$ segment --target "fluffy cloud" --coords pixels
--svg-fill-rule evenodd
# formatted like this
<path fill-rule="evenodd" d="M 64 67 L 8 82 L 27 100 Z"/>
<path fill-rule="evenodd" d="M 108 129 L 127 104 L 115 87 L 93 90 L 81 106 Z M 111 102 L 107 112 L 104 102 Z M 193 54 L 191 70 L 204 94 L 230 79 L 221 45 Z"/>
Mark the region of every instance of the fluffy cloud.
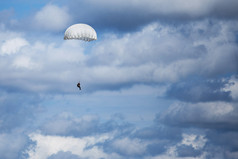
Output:
<path fill-rule="evenodd" d="M 17 38 L 10 39 L 4 42 L 1 47 L 1 51 L 0 54 L 3 55 L 7 54 L 8 55 L 18 53 L 22 47 L 29 45 L 29 43 L 24 39 L 19 37 Z"/>
<path fill-rule="evenodd" d="M 71 17 L 68 12 L 66 8 L 61 8 L 55 5 L 51 4 L 49 4 L 42 8 L 42 10 L 38 11 L 35 16 L 33 22 L 34 23 L 33 25 L 37 28 L 51 31 L 55 32 L 60 31 L 66 27 L 68 26 L 71 21 Z"/>
<path fill-rule="evenodd" d="M 38 158 L 47 158 L 62 151 L 65 152 L 69 151 L 73 154 L 83 158 L 105 158 L 106 154 L 97 146 L 94 144 L 102 142 L 109 138 L 109 136 L 105 135 L 99 136 L 80 138 L 67 137 L 55 136 L 46 136 L 39 134 L 31 134 L 30 138 L 31 138 L 32 141 L 36 142 L 36 146 L 29 149 L 27 153 L 29 155 L 29 159 Z M 87 149 L 87 147 L 91 147 L 89 146 L 93 146 L 93 148 Z"/>
<path fill-rule="evenodd" d="M 199 149 L 203 148 L 207 140 L 204 136 L 200 135 L 190 134 L 182 134 L 183 138 L 182 142 L 181 140 L 181 145 L 191 146 L 195 149 Z"/>
<path fill-rule="evenodd" d="M 211 102 L 207 103 L 200 103 L 196 104 L 186 103 L 182 103 L 171 106 L 165 113 L 158 115 L 156 121 L 158 124 L 161 122 L 167 125 L 183 129 L 186 132 L 194 132 L 190 135 L 183 134 L 183 140 L 174 148 L 173 152 L 177 152 L 178 156 L 185 157 L 191 156 L 195 157 L 199 156 L 203 158 L 212 158 L 216 157 L 221 158 L 233 158 L 237 157 L 237 153 L 232 153 L 232 151 L 237 152 L 237 141 L 234 141 L 237 135 L 237 129 L 236 127 L 238 119 L 237 114 L 237 103 Z M 200 137 L 192 135 L 195 131 Z M 219 154 L 213 153 L 218 151 L 219 150 Z M 189 151 L 191 153 L 186 153 Z"/>
<path fill-rule="evenodd" d="M 146 158 L 146 156 L 151 156 L 165 153 L 167 146 L 176 144 L 182 140 L 181 132 L 171 128 L 160 128 L 156 127 L 146 128 L 142 130 L 139 130 L 118 119 L 115 119 L 116 115 L 111 119 L 101 122 L 100 119 L 94 120 L 92 116 L 83 116 L 79 118 L 65 113 L 60 115 L 61 119 L 53 118 L 56 122 L 52 124 L 52 121 L 48 120 L 49 124 L 43 123 L 47 127 L 40 127 L 41 134 L 36 132 L 30 135 L 31 140 L 35 143 L 30 145 L 27 153 L 29 158 L 41 155 L 46 158 L 60 157 L 69 156 L 67 157 L 84 158 L 100 158 L 101 155 L 105 158 L 114 158 L 121 159 L 126 157 L 137 158 Z M 193 144 L 199 148 L 199 139 L 194 139 Z M 56 128 L 57 124 L 62 127 L 63 134 L 61 130 Z M 93 126 L 95 129 L 86 128 Z M 83 129 L 83 135 L 80 129 Z M 71 133 L 73 129 L 75 133 Z M 67 126 L 65 129 L 65 122 Z M 66 129 L 70 131 L 64 131 Z"/>
<path fill-rule="evenodd" d="M 201 21 L 199 22 L 191 23 L 175 27 L 166 26 L 159 24 L 153 24 L 149 25 L 142 30 L 134 33 L 128 34 L 122 37 L 118 38 L 114 36 L 108 36 L 106 40 L 100 41 L 93 49 L 94 55 L 89 58 L 88 63 L 93 65 L 88 69 L 93 71 L 91 75 L 95 78 L 95 76 L 101 77 L 96 81 L 106 81 L 108 75 L 112 80 L 107 81 L 108 84 L 114 81 L 118 82 L 128 80 L 135 82 L 175 82 L 180 80 L 189 76 L 209 76 L 211 77 L 229 72 L 233 73 L 237 69 L 235 60 L 237 47 L 235 43 L 234 35 L 230 34 L 232 29 L 232 25 L 218 22 L 211 23 L 208 21 Z M 111 72 L 116 72 L 115 76 L 110 76 Z M 224 67 L 226 63 L 230 63 L 229 67 Z M 227 39 L 230 39 L 230 44 L 226 43 Z M 101 72 L 102 77 L 99 76 L 98 72 Z M 136 40 L 136 48 L 133 44 Z M 224 36 L 224 31 L 225 33 L 226 39 Z M 210 40 L 208 41 L 205 37 L 206 37 Z M 218 32 L 214 32 L 215 29 Z"/>
<path fill-rule="evenodd" d="M 198 158 L 203 158 L 206 156 L 202 152 L 207 140 L 203 135 L 191 134 L 182 134 L 183 137 L 182 141 L 173 146 L 170 147 L 167 151 L 167 156 L 173 158 L 181 158 L 185 157 Z"/>
<path fill-rule="evenodd" d="M 38 65 L 33 62 L 32 61 L 29 57 L 24 56 L 20 56 L 16 58 L 13 62 L 13 67 L 19 68 L 34 69 L 36 67 L 38 67 L 36 66 Z"/>
<path fill-rule="evenodd" d="M 71 0 L 67 1 L 51 0 L 52 4 L 47 4 L 31 15 L 15 15 L 13 10 L 0 11 L 0 89 L 0 157 L 9 159 L 18 158 L 66 158 L 79 159 L 94 158 L 117 159 L 130 158 L 151 159 L 172 158 L 176 159 L 189 158 L 203 159 L 208 158 L 230 159 L 237 158 L 237 125 L 238 121 L 237 96 L 237 54 L 238 50 L 237 41 L 237 2 L 233 0 L 193 0 L 186 3 L 182 0 L 134 1 L 100 1 L 91 0 L 85 1 Z M 88 43 L 84 43 L 80 41 L 63 41 L 63 31 L 71 22 L 76 23 L 80 22 L 88 23 L 94 27 L 98 33 L 98 40 Z M 79 93 L 75 85 L 80 80 L 83 90 Z M 114 33 L 111 29 L 120 30 Z"/>
<path fill-rule="evenodd" d="M 164 132 L 168 137 L 166 141 L 164 141 L 163 135 L 155 136 L 155 138 L 146 138 L 141 136 L 136 133 L 137 129 L 130 129 L 130 131 L 127 131 L 128 128 L 115 123 L 112 118 L 104 123 L 98 123 L 98 121 L 93 121 L 96 128 L 97 126 L 102 127 L 105 131 L 96 131 L 96 133 L 91 133 L 92 130 L 85 130 L 89 133 L 82 135 L 84 136 L 78 135 L 71 136 L 71 133 L 64 133 L 62 136 L 58 135 L 46 135 L 47 132 L 42 128 L 42 133 L 37 132 L 30 134 L 30 139 L 32 140 L 32 144 L 29 145 L 27 150 L 25 151 L 29 158 L 33 158 L 37 157 L 44 158 L 64 158 L 65 156 L 75 158 L 103 158 L 107 159 L 112 158 L 121 159 L 126 157 L 135 158 L 146 158 L 147 156 L 151 156 L 164 153 L 168 145 L 176 144 L 177 142 L 172 141 L 170 137 L 174 138 L 174 135 L 180 136 L 180 134 L 176 132 L 168 134 L 169 133 Z M 201 146 L 200 139 L 198 135 L 199 139 L 195 139 L 190 141 L 196 148 Z M 72 129 L 76 127 L 81 127 L 76 125 L 72 125 L 67 128 Z M 163 133 L 164 129 L 158 131 L 154 129 L 157 134 Z M 76 119 L 80 120 L 84 118 L 83 116 L 82 118 L 68 119 L 68 121 L 76 120 Z M 114 123 L 114 127 L 113 132 L 110 127 L 111 123 Z M 83 126 L 89 122 L 85 121 L 81 121 Z M 51 129 L 53 130 L 56 128 L 52 125 Z"/>
<path fill-rule="evenodd" d="M 62 136 L 57 135 L 44 135 L 44 133 L 35 132 L 30 135 L 30 138 L 33 142 L 25 152 L 30 158 L 40 157 L 41 158 L 62 158 L 66 157 L 75 159 L 82 158 L 98 158 L 102 157 L 106 159 L 111 158 L 121 159 L 126 157 L 133 158 L 139 158 L 143 159 L 152 158 L 191 158 L 196 158 L 200 159 L 209 158 L 216 155 L 218 148 L 221 155 L 225 158 L 231 158 L 237 156 L 230 151 L 236 148 L 237 141 L 232 140 L 237 137 L 237 133 L 226 131 L 228 132 L 219 131 L 217 132 L 212 130 L 206 131 L 190 129 L 184 130 L 177 131 L 173 128 L 166 127 L 161 125 L 153 125 L 151 128 L 135 129 L 125 134 L 116 130 L 116 133 L 106 132 L 100 132 L 96 135 L 90 135 L 90 129 L 88 135 L 84 136 L 73 137 L 66 134 Z M 226 149 L 222 149 L 220 148 L 226 144 Z M 177 135 L 177 140 L 173 137 Z M 154 136 L 152 133 L 158 134 Z"/>
<path fill-rule="evenodd" d="M 44 40 L 44 36 L 38 36 L 38 40 L 32 42 L 27 45 L 21 50 L 21 54 L 14 56 L 1 59 L 1 70 L 5 74 L 5 78 L 18 78 L 17 86 L 26 91 L 33 91 L 70 92 L 72 93 L 71 89 L 79 79 L 89 86 L 87 90 L 94 91 L 103 87 L 105 89 L 118 89 L 142 83 L 146 84 L 157 83 L 173 83 L 191 76 L 214 77 L 229 73 L 233 73 L 237 70 L 236 61 L 236 53 L 238 49 L 235 40 L 236 22 L 232 21 L 228 23 L 220 21 L 211 21 L 205 20 L 176 26 L 169 26 L 158 23 L 151 24 L 139 31 L 119 36 L 115 34 L 106 34 L 98 41 L 86 44 L 79 41 L 58 41 L 52 37 Z M 225 93 L 221 93 L 224 99 L 228 99 Z M 30 79 L 27 83 L 23 83 L 26 78 Z M 23 45 L 17 45 L 16 48 L 20 49 Z M 89 51 L 85 52 L 88 47 L 91 47 Z M 64 87 L 64 85 L 70 85 L 70 87 Z M 6 45 L 3 42 L 2 46 Z"/>
<path fill-rule="evenodd" d="M 71 133 L 67 132 L 61 135 L 45 135 L 48 133 L 43 129 L 32 133 L 28 136 L 32 142 L 28 144 L 28 149 L 22 150 L 29 159 L 34 158 L 62 158 L 66 157 L 74 159 L 95 158 L 112 158 L 121 159 L 126 157 L 146 159 L 147 158 L 182 158 L 186 157 L 203 159 L 215 156 L 219 148 L 219 155 L 225 158 L 231 158 L 236 156 L 236 154 L 230 151 L 237 148 L 237 142 L 233 139 L 237 137 L 237 133 L 233 131 L 215 131 L 211 129 L 206 131 L 190 128 L 185 130 L 178 125 L 175 126 L 178 128 L 164 126 L 158 123 L 157 117 L 155 125 L 151 125 L 151 127 L 130 129 L 132 131 L 123 131 L 126 127 L 120 127 L 120 125 L 114 125 L 115 130 L 109 129 L 104 129 L 104 131 L 99 131 L 95 134 L 89 129 L 85 129 L 88 133 L 82 136 L 80 135 L 74 135 L 74 138 Z M 76 120 L 80 121 L 82 125 L 88 125 L 88 120 L 93 118 L 83 117 L 81 118 L 67 118 L 68 122 L 72 122 Z M 216 115 L 223 114 L 221 115 L 229 114 L 230 110 L 225 112 L 223 108 L 220 112 L 216 106 L 208 115 L 213 114 L 214 110 L 217 110 Z M 111 123 L 112 118 L 104 123 L 101 123 L 95 120 L 92 120 L 97 126 L 104 127 L 103 125 Z M 76 124 L 72 124 L 66 128 L 72 130 L 72 129 L 81 126 Z M 24 141 L 19 148 L 26 144 L 24 137 Z M 50 130 L 55 130 L 55 126 L 53 125 Z M 226 150 L 221 148 L 226 144 Z M 64 117 L 69 116 L 64 113 Z M 17 149 L 16 151 L 21 151 Z"/>
<path fill-rule="evenodd" d="M 231 93 L 231 96 L 233 100 L 238 101 L 238 79 L 234 76 L 233 76 L 226 85 L 223 89 L 223 90 L 228 91 Z"/>

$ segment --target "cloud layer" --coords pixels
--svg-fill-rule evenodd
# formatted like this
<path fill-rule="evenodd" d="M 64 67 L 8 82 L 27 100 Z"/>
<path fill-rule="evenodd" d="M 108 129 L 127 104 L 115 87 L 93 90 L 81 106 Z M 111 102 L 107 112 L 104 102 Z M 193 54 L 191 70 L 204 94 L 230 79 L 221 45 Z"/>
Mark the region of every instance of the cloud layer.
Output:
<path fill-rule="evenodd" d="M 19 81 L 18 86 L 27 91 L 55 91 L 68 92 L 68 88 L 60 87 L 63 83 L 70 85 L 71 82 L 81 80 L 87 84 L 95 88 L 118 88 L 136 83 L 156 83 L 171 82 L 173 83 L 192 76 L 211 77 L 221 76 L 229 73 L 232 74 L 237 71 L 237 51 L 236 38 L 235 34 L 237 22 L 226 23 L 223 21 L 216 21 L 201 20 L 203 21 L 193 22 L 176 26 L 170 26 L 157 23 L 150 24 L 141 30 L 136 32 L 125 34 L 120 37 L 112 34 L 106 34 L 99 42 L 94 42 L 94 46 L 89 51 L 85 51 L 89 45 L 75 41 L 62 41 L 58 46 L 53 42 L 47 43 L 43 41 L 44 37 L 40 36 L 40 40 L 29 42 L 26 37 L 22 36 L 11 38 L 7 41 L 1 44 L 1 52 L 3 65 L 7 62 L 9 66 L 8 71 L 4 70 L 5 74 L 5 78 L 16 78 L 16 72 L 22 74 L 18 76 Z M 23 81 L 27 76 L 30 80 L 26 83 Z M 13 56 L 3 56 L 4 54 L 16 54 Z M 228 95 L 220 95 L 229 100 Z M 14 32 L 9 31 L 10 35 L 14 35 Z M 222 99 L 223 97 L 217 96 L 216 98 Z M 38 83 L 37 87 L 34 83 Z"/>
<path fill-rule="evenodd" d="M 35 2 L 20 1 L 22 5 L 8 1 L 4 5 L 0 2 L 0 151 L 0 158 L 11 159 L 32 159 L 36 158 L 49 159 L 61 158 L 74 159 L 125 159 L 166 159 L 170 158 L 179 159 L 187 158 L 196 159 L 233 159 L 238 157 L 238 143 L 236 139 L 238 135 L 238 90 L 238 33 L 237 9 L 238 3 L 234 0 L 193 0 L 186 3 L 182 0 L 112 1 L 79 0 L 59 1 L 53 0 L 49 2 L 43 1 L 39 4 Z M 92 25 L 98 33 L 98 40 L 88 43 L 76 40 L 63 40 L 64 31 L 69 25 L 82 22 Z M 77 90 L 76 83 L 81 81 L 82 91 Z"/>

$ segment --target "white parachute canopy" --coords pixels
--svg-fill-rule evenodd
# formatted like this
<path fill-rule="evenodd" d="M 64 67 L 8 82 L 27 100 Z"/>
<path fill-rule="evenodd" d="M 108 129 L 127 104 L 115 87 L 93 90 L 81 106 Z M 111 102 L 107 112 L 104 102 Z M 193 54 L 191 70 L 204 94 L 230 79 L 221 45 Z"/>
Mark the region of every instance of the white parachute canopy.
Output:
<path fill-rule="evenodd" d="M 81 24 L 76 24 L 72 25 L 66 29 L 64 36 L 64 40 L 73 39 L 77 39 L 86 41 L 90 41 L 97 40 L 97 35 L 95 30 L 90 26 L 89 25 L 80 23 Z"/>

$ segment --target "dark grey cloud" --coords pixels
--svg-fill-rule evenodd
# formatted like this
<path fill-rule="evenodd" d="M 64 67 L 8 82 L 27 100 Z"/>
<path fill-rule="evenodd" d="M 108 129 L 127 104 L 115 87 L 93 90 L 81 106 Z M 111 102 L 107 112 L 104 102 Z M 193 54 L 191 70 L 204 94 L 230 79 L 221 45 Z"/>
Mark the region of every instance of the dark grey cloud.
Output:
<path fill-rule="evenodd" d="M 188 127 L 197 128 L 204 128 L 227 131 L 232 130 L 237 131 L 238 118 L 237 113 L 238 109 L 237 108 L 237 104 L 233 103 L 215 102 L 210 102 L 208 103 L 199 103 L 195 104 L 187 103 L 182 103 L 176 104 L 168 109 L 163 115 L 158 115 L 156 119 L 159 123 L 159 121 L 167 125 L 182 127 L 185 127 L 190 128 Z"/>
<path fill-rule="evenodd" d="M 166 152 L 168 144 L 168 142 L 165 142 L 163 141 L 161 142 L 150 144 L 147 146 L 147 153 L 151 155 L 152 156 L 154 156 L 162 154 Z"/>
<path fill-rule="evenodd" d="M 8 28 L 21 30 L 42 31 L 48 31 L 56 33 L 63 33 L 67 25 L 80 22 L 89 24 L 96 28 L 98 32 L 103 31 L 105 32 L 109 30 L 114 31 L 120 31 L 133 32 L 138 30 L 149 24 L 156 22 L 161 22 L 167 24 L 178 24 L 205 19 L 222 19 L 237 20 L 237 9 L 238 3 L 234 0 L 227 1 L 223 0 L 214 1 L 212 0 L 205 1 L 197 0 L 186 2 L 179 0 L 173 0 L 165 1 L 167 0 L 155 1 L 151 0 L 133 1 L 129 2 L 124 0 L 122 1 L 117 0 L 112 2 L 106 0 L 100 1 L 93 0 L 85 1 L 81 0 L 59 1 L 52 0 L 47 4 L 40 4 L 41 8 L 35 7 L 33 11 L 29 11 L 29 9 L 25 9 L 23 18 L 16 19 L 11 15 L 11 23 L 5 23 Z M 36 2 L 33 6 L 39 4 Z M 19 14 L 18 10 L 15 14 Z M 45 16 L 45 18 L 41 17 Z"/>
<path fill-rule="evenodd" d="M 201 150 L 197 150 L 192 147 L 192 146 L 181 145 L 177 147 L 177 152 L 179 157 L 199 157 L 202 153 L 202 151 Z"/>
<path fill-rule="evenodd" d="M 224 1 L 226 0 L 211 1 L 213 0 L 205 1 L 201 1 L 197 0 L 186 2 L 179 0 L 163 1 L 130 1 L 132 2 L 124 1 L 116 1 L 110 2 L 105 0 L 99 2 L 94 0 L 86 1 L 72 0 L 62 4 L 62 5 L 66 5 L 69 9 L 75 21 L 88 23 L 98 28 L 104 28 L 104 30 L 108 29 L 127 30 L 133 31 L 152 22 L 160 21 L 169 22 L 176 22 L 195 20 L 208 17 L 212 18 L 225 19 L 227 18 L 232 19 L 237 19 L 237 9 L 238 3 L 234 0 Z"/>
<path fill-rule="evenodd" d="M 107 5 L 106 2 L 100 3 L 95 2 L 97 1 L 84 2 L 86 1 L 71 1 L 73 2 L 69 4 L 70 11 L 76 21 L 80 21 L 91 24 L 93 26 L 104 30 L 109 29 L 123 30 L 124 31 L 130 30 L 132 31 L 138 29 L 138 26 L 152 22 L 152 19 L 154 19 L 156 15 L 151 14 L 145 11 L 143 11 L 139 8 L 134 7 L 127 3 L 129 5 L 122 5 L 122 3 L 121 2 L 117 3 L 111 3 Z M 76 4 L 74 3 L 78 4 L 80 5 L 74 5 Z"/>
<path fill-rule="evenodd" d="M 238 2 L 235 0 L 230 0 L 226 1 L 224 0 L 221 0 L 217 1 L 217 2 L 212 9 L 212 13 L 215 17 L 224 18 L 232 19 L 233 18 L 237 19 L 238 18 L 237 15 L 238 12 L 236 8 L 237 8 L 238 4 Z"/>
<path fill-rule="evenodd" d="M 197 103 L 195 102 L 200 102 L 219 101 L 230 101 L 232 100 L 231 95 L 229 91 L 225 91 L 223 90 L 227 84 L 229 80 L 219 79 L 209 80 L 207 79 L 205 80 L 197 78 L 193 78 L 177 83 L 171 85 L 169 89 L 168 89 L 166 93 L 169 98 L 174 98 L 183 101 Z"/>
<path fill-rule="evenodd" d="M 146 149 L 147 149 L 146 153 L 152 156 L 161 155 L 165 153 L 168 149 L 168 147 L 175 145 L 181 141 L 182 139 L 182 131 L 180 128 L 167 126 L 160 124 L 156 123 L 149 127 L 142 128 L 137 130 L 132 136 L 133 138 L 137 138 L 146 141 L 155 141 L 152 143 L 147 145 Z"/>
<path fill-rule="evenodd" d="M 181 129 L 185 133 L 189 133 L 193 134 L 195 133 L 202 134 L 206 140 L 206 144 L 202 147 L 198 149 L 191 145 L 187 144 L 180 144 L 182 143 L 177 144 L 176 151 L 180 157 L 197 157 L 201 155 L 206 151 L 206 158 L 212 159 L 213 158 L 227 158 L 232 159 L 237 157 L 238 145 L 237 141 L 233 139 L 237 138 L 238 132 L 237 126 L 238 124 L 237 107 L 237 103 L 215 102 L 205 102 L 203 103 L 194 104 L 188 103 L 178 103 L 169 108 L 166 112 L 157 115 L 155 121 L 158 125 L 162 123 L 170 127 Z"/>
<path fill-rule="evenodd" d="M 218 147 L 219 148 L 224 148 L 229 151 L 232 152 L 237 152 L 238 150 L 238 141 L 236 140 L 235 140 L 238 136 L 238 131 L 209 131 L 207 132 L 207 136 L 209 139 L 209 144 L 211 144 L 209 148 L 214 148 L 214 150 L 217 145 Z"/>
<path fill-rule="evenodd" d="M 169 127 L 161 125 L 162 126 L 154 125 L 153 126 L 139 129 L 139 130 L 135 132 L 134 136 L 141 139 L 150 140 L 162 139 L 165 140 L 172 140 L 176 142 L 179 142 L 177 141 L 181 140 L 181 129 L 179 129 L 175 127 Z"/>

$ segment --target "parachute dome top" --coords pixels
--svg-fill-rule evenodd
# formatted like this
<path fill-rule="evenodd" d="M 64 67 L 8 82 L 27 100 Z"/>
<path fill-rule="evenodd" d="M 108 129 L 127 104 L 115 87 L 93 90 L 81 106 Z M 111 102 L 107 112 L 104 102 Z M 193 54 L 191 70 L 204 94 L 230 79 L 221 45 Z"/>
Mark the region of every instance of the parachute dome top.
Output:
<path fill-rule="evenodd" d="M 66 29 L 65 33 L 64 34 L 64 40 L 73 39 L 77 39 L 85 41 L 90 41 L 97 40 L 97 35 L 95 30 L 90 26 L 89 25 L 80 23 L 81 24 L 76 24 L 72 25 Z"/>

